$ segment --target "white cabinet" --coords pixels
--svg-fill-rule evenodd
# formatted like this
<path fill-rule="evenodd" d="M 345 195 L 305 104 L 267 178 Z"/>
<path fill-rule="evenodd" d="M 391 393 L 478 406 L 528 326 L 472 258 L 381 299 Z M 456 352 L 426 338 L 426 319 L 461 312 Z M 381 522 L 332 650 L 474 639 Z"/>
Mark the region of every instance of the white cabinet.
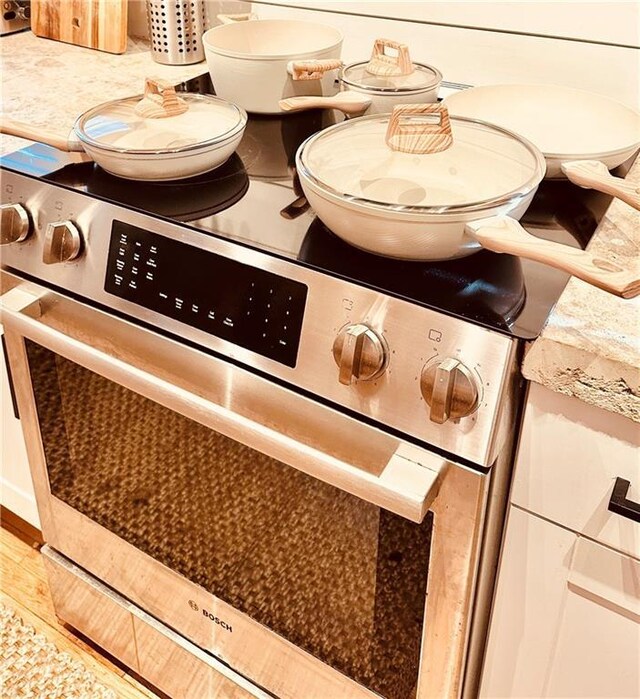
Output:
<path fill-rule="evenodd" d="M 640 425 L 622 416 L 586 404 L 575 398 L 555 393 L 537 384 L 532 384 L 529 392 L 516 463 L 511 499 L 512 503 L 572 530 L 640 559 L 640 523 L 608 511 L 608 507 L 614 485 L 618 476 L 630 482 L 629 499 L 640 503 Z"/>
<path fill-rule="evenodd" d="M 513 506 L 510 511 L 480 697 L 495 699 L 499 697 L 628 698 L 640 696 L 640 561 L 614 551 Z"/>
<path fill-rule="evenodd" d="M 608 510 L 615 479 L 620 477 L 632 483 L 626 498 L 640 501 L 640 427 L 629 420 L 533 384 L 529 391 L 516 465 L 480 692 L 485 699 L 526 697 L 622 699 L 640 697 L 640 522 Z"/>
<path fill-rule="evenodd" d="M 40 525 L 20 420 L 15 417 L 7 370 L 7 366 L 3 346 L 0 353 L 1 393 L 2 397 L 0 418 L 2 425 L 2 439 L 0 481 L 1 505 L 39 529 Z M 2 330 L 0 325 L 0 335 Z"/>

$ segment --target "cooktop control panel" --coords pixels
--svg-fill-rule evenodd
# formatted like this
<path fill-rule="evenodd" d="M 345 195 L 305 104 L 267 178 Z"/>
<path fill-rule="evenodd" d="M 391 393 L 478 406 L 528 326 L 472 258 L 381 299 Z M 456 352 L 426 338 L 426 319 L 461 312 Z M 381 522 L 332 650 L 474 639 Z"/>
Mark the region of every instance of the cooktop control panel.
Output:
<path fill-rule="evenodd" d="M 308 288 L 304 284 L 280 276 L 116 220 L 112 226 L 105 286 L 107 292 L 187 324 L 291 367 L 296 364 Z"/>

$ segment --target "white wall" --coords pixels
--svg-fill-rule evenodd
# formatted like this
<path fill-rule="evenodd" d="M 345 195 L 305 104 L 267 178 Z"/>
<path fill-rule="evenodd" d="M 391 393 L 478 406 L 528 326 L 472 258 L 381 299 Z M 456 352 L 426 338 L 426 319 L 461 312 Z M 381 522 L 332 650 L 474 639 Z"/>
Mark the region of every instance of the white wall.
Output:
<path fill-rule="evenodd" d="M 355 14 L 421 22 L 491 29 L 555 37 L 570 37 L 584 40 L 634 46 L 638 47 L 640 40 L 640 5 L 637 1 L 617 2 L 578 2 L 571 0 L 548 2 L 537 1 L 467 2 L 456 0 L 445 2 L 418 1 L 404 2 L 371 1 L 367 2 L 306 0 L 259 0 L 263 4 L 267 4 Z"/>
<path fill-rule="evenodd" d="M 303 18 L 336 26 L 346 34 L 342 57 L 347 61 L 360 60 L 368 57 L 374 38 L 383 36 L 407 43 L 415 60 L 433 64 L 441 70 L 447 82 L 471 85 L 504 82 L 519 82 L 563 84 L 613 97 L 637 108 L 640 104 L 640 3 L 634 2 L 367 2 L 316 2 L 312 0 L 268 0 L 261 2 L 208 1 L 213 16 L 220 11 L 233 12 L 252 11 L 262 18 L 278 17 Z"/>
<path fill-rule="evenodd" d="M 300 0 L 267 0 L 256 2 L 245 0 L 206 0 L 212 19 L 220 12 L 230 13 L 252 11 L 262 18 L 279 17 L 303 18 L 340 27 L 345 36 L 343 58 L 347 61 L 361 60 L 368 56 L 374 39 L 383 36 L 407 43 L 415 60 L 438 66 L 446 82 L 467 85 L 498 83 L 548 83 L 572 86 L 612 97 L 635 107 L 640 108 L 640 2 L 575 2 L 568 0 L 561 2 L 375 2 Z M 147 34 L 145 0 L 129 0 L 129 34 L 142 37 Z"/>

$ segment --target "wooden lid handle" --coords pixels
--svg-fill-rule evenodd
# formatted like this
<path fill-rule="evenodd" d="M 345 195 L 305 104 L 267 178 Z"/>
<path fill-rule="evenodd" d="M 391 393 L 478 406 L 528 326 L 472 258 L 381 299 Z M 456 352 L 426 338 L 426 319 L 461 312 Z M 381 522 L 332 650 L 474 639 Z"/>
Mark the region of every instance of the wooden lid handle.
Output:
<path fill-rule="evenodd" d="M 394 151 L 422 154 L 434 153 L 446 150 L 453 142 L 449 113 L 444 105 L 436 103 L 425 104 L 395 105 L 390 118 L 385 138 L 387 145 Z"/>
<path fill-rule="evenodd" d="M 178 115 L 188 110 L 188 105 L 184 100 L 180 99 L 176 93 L 175 88 L 170 82 L 156 77 L 149 77 L 145 79 L 145 85 L 144 96 L 133 109 L 137 115 L 146 118 L 164 118 Z"/>
<path fill-rule="evenodd" d="M 292 61 L 288 63 L 287 70 L 294 80 L 317 80 L 322 78 L 326 72 L 340 68 L 344 63 L 338 59 L 326 59 L 323 60 Z"/>
<path fill-rule="evenodd" d="M 379 38 L 375 40 L 370 59 L 365 68 L 368 73 L 381 76 L 397 76 L 408 75 L 414 72 L 414 68 L 409 54 L 408 45 L 383 38 Z"/>

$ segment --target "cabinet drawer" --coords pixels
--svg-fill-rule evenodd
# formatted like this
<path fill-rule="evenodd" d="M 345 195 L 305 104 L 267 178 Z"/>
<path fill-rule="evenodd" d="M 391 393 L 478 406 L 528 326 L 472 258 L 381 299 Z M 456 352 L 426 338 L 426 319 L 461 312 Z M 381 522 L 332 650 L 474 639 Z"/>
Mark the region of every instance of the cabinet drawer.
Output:
<path fill-rule="evenodd" d="M 588 405 L 574 398 L 555 393 L 536 384 L 531 384 L 524 419 L 523 430 L 519 446 L 511 501 L 516 505 L 625 553 L 640 559 L 640 524 L 629 517 L 608 510 L 617 477 L 631 482 L 626 499 L 640 503 L 640 426 L 621 416 Z"/>
<path fill-rule="evenodd" d="M 621 699 L 640 696 L 640 576 L 640 561 L 612 550 L 512 506 L 509 513 L 506 538 L 501 561 L 480 694 L 481 699 L 509 699 L 538 697 L 542 699 L 575 698 Z"/>

